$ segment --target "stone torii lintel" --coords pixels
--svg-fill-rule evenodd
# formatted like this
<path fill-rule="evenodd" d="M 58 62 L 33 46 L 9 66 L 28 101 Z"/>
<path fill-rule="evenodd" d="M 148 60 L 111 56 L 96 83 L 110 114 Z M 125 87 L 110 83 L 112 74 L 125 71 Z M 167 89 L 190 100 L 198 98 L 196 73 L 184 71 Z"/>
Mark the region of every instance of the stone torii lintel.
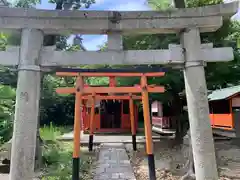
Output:
<path fill-rule="evenodd" d="M 195 60 L 192 59 L 192 62 L 203 61 L 207 63 L 210 62 L 226 62 L 231 61 L 234 59 L 233 48 L 231 47 L 227 47 L 213 48 L 213 43 L 204 43 L 206 44 L 201 44 L 200 47 L 198 55 L 194 57 Z M 182 45 L 173 44 L 169 44 L 169 48 L 170 50 L 177 49 L 181 49 L 182 53 L 184 50 L 184 48 L 182 48 Z"/>
<path fill-rule="evenodd" d="M 89 51 L 85 52 L 81 51 L 76 52 L 62 51 L 52 51 L 52 47 L 49 48 L 47 47 L 42 48 L 41 55 L 40 66 L 44 67 L 67 66 L 82 65 L 105 64 L 119 65 L 122 64 L 130 65 L 141 64 L 161 64 L 165 65 L 184 64 L 185 60 L 184 59 L 183 49 L 180 45 L 176 45 L 170 44 L 168 50 L 131 50 L 127 51 L 115 50 L 110 50 L 101 52 Z M 216 48 L 212 48 L 212 43 L 208 44 L 202 44 L 201 47 L 202 47 L 199 51 L 199 57 L 195 57 L 196 61 L 211 62 L 220 62 L 229 61 L 233 60 L 233 49 L 230 47 Z M 18 66 L 19 56 L 19 47 L 11 47 L 4 51 L 0 51 L 0 63 L 9 66 Z"/>
<path fill-rule="evenodd" d="M 192 27 L 200 28 L 200 32 L 206 32 L 215 31 L 222 26 L 222 19 L 234 15 L 238 9 L 238 2 L 234 2 L 230 3 L 194 8 L 177 9 L 173 9 L 166 11 L 139 11 L 135 12 L 125 11 L 121 12 L 111 11 L 74 11 L 66 10 L 62 11 L 56 10 L 44 10 L 17 8 L 12 8 L 6 7 L 0 8 L 0 30 L 17 30 L 25 28 L 40 29 L 46 33 L 67 34 L 75 33 L 84 34 L 107 34 L 110 32 L 120 32 L 123 34 L 143 34 L 176 33 L 185 28 Z"/>

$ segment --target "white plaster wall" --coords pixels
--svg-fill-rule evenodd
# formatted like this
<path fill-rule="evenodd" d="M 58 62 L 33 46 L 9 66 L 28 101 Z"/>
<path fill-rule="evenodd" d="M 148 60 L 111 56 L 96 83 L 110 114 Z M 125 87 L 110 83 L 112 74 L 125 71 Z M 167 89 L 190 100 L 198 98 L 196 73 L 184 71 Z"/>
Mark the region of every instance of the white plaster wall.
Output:
<path fill-rule="evenodd" d="M 152 104 L 152 112 L 157 112 L 159 117 L 162 117 L 163 116 L 162 107 L 162 103 L 158 101 L 154 101 Z"/>

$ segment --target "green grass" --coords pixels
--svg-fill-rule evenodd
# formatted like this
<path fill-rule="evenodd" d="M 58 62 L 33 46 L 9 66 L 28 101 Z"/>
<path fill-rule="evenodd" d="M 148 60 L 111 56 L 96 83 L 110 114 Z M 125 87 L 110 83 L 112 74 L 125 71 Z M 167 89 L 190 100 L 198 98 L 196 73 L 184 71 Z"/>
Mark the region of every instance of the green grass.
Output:
<path fill-rule="evenodd" d="M 40 129 L 40 135 L 43 140 L 44 144 L 43 149 L 43 157 L 44 169 L 43 167 L 44 176 L 41 177 L 41 180 L 71 180 L 72 166 L 72 158 L 73 146 L 71 142 L 62 142 L 57 140 L 57 137 L 69 131 L 69 128 L 63 127 L 56 127 L 52 124 L 49 126 L 45 126 Z M 95 153 L 90 153 L 86 152 L 84 148 L 82 148 L 80 164 L 80 169 L 79 173 L 80 175 L 80 179 L 85 180 L 94 179 L 89 171 L 91 168 L 92 163 L 95 159 Z"/>
<path fill-rule="evenodd" d="M 65 133 L 67 133 L 71 131 L 73 129 L 70 127 L 65 126 L 63 127 L 58 127 L 54 126 L 51 122 L 49 126 L 44 125 L 44 126 L 40 128 L 40 135 L 42 139 L 42 140 L 47 141 L 56 141 L 58 137 L 64 134 Z"/>

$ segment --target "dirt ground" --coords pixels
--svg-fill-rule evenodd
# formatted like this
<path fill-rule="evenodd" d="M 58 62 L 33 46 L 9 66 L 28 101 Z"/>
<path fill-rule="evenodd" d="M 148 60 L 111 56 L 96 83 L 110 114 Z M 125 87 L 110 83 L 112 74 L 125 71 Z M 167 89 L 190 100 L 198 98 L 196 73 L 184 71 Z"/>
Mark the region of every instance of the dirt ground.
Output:
<path fill-rule="evenodd" d="M 154 144 L 155 164 L 156 168 L 157 180 L 179 180 L 181 177 L 187 170 L 188 148 L 188 143 L 184 143 L 183 145 L 179 146 L 174 146 L 173 141 L 162 140 L 164 141 L 155 143 Z M 236 145 L 236 141 L 228 140 L 221 140 L 215 141 L 216 157 L 217 161 L 220 180 L 240 180 L 240 145 Z M 138 145 L 138 151 L 133 153 L 131 144 L 126 145 L 126 149 L 129 155 L 132 164 L 134 169 L 135 175 L 137 180 L 148 180 L 148 164 L 145 151 L 145 145 Z"/>

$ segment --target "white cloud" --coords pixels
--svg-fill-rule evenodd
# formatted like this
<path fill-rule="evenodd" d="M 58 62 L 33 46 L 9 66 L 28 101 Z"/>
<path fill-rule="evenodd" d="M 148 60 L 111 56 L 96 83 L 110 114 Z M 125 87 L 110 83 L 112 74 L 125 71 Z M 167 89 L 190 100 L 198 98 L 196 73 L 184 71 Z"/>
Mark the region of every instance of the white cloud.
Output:
<path fill-rule="evenodd" d="M 95 4 L 99 4 L 98 5 L 111 1 L 112 0 L 95 0 Z"/>
<path fill-rule="evenodd" d="M 125 4 L 120 4 L 117 6 L 112 7 L 108 8 L 108 10 L 112 10 L 125 11 L 135 11 L 146 10 L 150 9 L 145 5 L 140 3 L 132 2 L 128 2 Z"/>
<path fill-rule="evenodd" d="M 225 3 L 229 3 L 237 0 L 224 0 Z"/>
<path fill-rule="evenodd" d="M 146 6 L 146 1 L 144 0 L 120 0 L 122 1 L 118 1 L 113 5 L 115 6 L 109 7 L 108 6 L 108 10 L 112 10 L 125 11 L 133 11 L 148 10 L 149 8 L 150 7 Z"/>
<path fill-rule="evenodd" d="M 105 42 L 106 44 L 107 40 L 107 36 L 105 35 L 84 35 L 83 38 L 83 44 L 86 48 L 86 49 L 90 51 L 94 51 L 99 50 L 99 46 L 104 45 Z"/>
<path fill-rule="evenodd" d="M 106 6 L 112 3 L 114 1 L 110 0 L 95 0 L 95 3 L 91 5 L 89 9 L 93 10 L 97 9 L 95 10 L 104 10 Z"/>

